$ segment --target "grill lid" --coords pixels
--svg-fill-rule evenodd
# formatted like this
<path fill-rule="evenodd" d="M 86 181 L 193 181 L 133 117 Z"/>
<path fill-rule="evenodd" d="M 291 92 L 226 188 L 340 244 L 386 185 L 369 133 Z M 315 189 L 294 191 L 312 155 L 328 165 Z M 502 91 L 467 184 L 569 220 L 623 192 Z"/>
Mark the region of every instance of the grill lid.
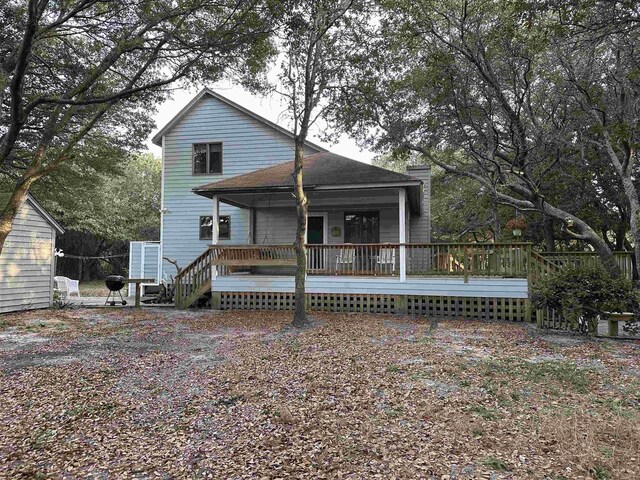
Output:
<path fill-rule="evenodd" d="M 118 291 L 124 288 L 125 283 L 125 279 L 123 276 L 115 275 L 111 275 L 106 277 L 105 282 L 107 288 L 111 291 Z"/>

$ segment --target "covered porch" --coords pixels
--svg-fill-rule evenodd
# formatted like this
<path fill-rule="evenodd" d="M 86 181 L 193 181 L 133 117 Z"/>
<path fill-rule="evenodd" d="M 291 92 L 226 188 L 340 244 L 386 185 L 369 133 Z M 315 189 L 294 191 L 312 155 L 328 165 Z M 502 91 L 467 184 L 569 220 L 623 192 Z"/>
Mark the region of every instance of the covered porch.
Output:
<path fill-rule="evenodd" d="M 309 206 L 306 233 L 308 273 L 315 275 L 384 275 L 405 278 L 407 274 L 406 245 L 410 243 L 426 243 L 430 241 L 429 189 L 430 170 L 428 166 L 411 167 L 406 174 L 391 171 L 328 153 L 321 153 L 304 158 L 304 183 Z M 213 256 L 219 275 L 246 274 L 293 275 L 293 249 L 297 220 L 292 180 L 293 161 L 195 188 L 194 193 L 212 199 L 212 215 L 209 224 Z M 250 219 L 246 241 L 239 245 L 229 245 L 224 239 L 230 236 L 219 230 L 233 228 L 220 219 L 220 203 L 246 210 Z"/>

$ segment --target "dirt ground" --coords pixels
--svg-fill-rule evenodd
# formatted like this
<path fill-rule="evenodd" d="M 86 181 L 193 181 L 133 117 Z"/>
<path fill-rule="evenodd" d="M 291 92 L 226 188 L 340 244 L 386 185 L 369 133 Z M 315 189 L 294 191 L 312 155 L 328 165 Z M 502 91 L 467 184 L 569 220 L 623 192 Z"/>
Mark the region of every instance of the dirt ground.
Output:
<path fill-rule="evenodd" d="M 564 335 L 543 335 L 526 325 L 463 321 L 436 322 L 421 318 L 362 315 L 315 314 L 313 326 L 300 331 L 288 328 L 288 313 L 178 311 L 171 309 L 119 310 L 77 309 L 0 316 L 0 479 L 80 478 L 103 479 L 120 478 L 237 478 L 526 479 L 640 479 L 640 342 L 588 340 Z"/>

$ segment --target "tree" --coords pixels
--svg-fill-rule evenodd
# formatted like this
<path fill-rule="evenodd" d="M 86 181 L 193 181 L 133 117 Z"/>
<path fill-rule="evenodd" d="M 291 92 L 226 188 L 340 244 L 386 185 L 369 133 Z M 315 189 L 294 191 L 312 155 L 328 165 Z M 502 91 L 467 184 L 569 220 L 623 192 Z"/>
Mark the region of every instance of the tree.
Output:
<path fill-rule="evenodd" d="M 392 1 L 381 2 L 380 20 L 369 24 L 370 42 L 354 50 L 336 121 L 344 130 L 357 133 L 381 149 L 390 148 L 417 153 L 450 174 L 475 180 L 500 202 L 524 212 L 536 212 L 562 226 L 563 234 L 592 245 L 610 273 L 620 275 L 611 251 L 608 230 L 604 236 L 579 213 L 585 202 L 575 204 L 556 202 L 569 193 L 566 186 L 584 182 L 584 192 L 592 192 L 609 209 L 616 209 L 622 187 L 631 194 L 635 164 L 624 159 L 634 157 L 636 152 L 619 141 L 622 133 L 632 142 L 638 128 L 635 119 L 637 99 L 631 92 L 638 63 L 635 48 L 637 32 L 629 27 L 622 33 L 574 27 L 563 21 L 572 7 L 564 2 L 548 2 L 544 9 L 526 2 Z M 610 72 L 605 65 L 620 54 L 608 53 L 600 62 L 595 60 L 617 36 L 625 37 L 614 42 L 627 52 Z M 595 45 L 590 52 L 582 52 L 576 45 L 587 40 Z M 595 14 L 584 7 L 579 18 L 591 21 Z M 632 195 L 626 194 L 624 209 L 634 211 Z M 583 84 L 595 93 L 586 99 L 580 89 Z M 623 110 L 628 116 L 623 123 L 615 121 Z M 607 145 L 620 157 L 618 166 Z M 598 11 L 609 11 L 597 1 Z M 632 216 L 621 211 L 620 218 Z M 569 72 L 576 72 L 575 82 Z M 611 121 L 603 125 L 602 117 Z"/>
<path fill-rule="evenodd" d="M 345 26 L 351 21 L 346 14 L 353 4 L 353 0 L 321 0 L 315 1 L 297 0 L 288 5 L 288 16 L 281 41 L 283 58 L 281 66 L 280 82 L 283 88 L 279 92 L 285 98 L 293 125 L 294 141 L 294 193 L 297 213 L 296 236 L 294 244 L 296 253 L 295 302 L 293 326 L 302 327 L 308 323 L 305 301 L 306 253 L 305 245 L 308 203 L 303 184 L 303 161 L 305 144 L 310 128 L 323 113 L 330 94 L 332 85 L 338 78 L 342 65 L 341 44 Z"/>
<path fill-rule="evenodd" d="M 248 74 L 246 78 L 253 78 L 271 52 L 269 19 L 277 12 L 278 4 L 253 0 L 73 0 L 61 2 L 46 0 L 24 0 L 3 3 L 0 9 L 0 104 L 0 173 L 13 179 L 13 195 L 0 215 L 0 252 L 19 208 L 31 187 L 72 159 L 78 150 L 86 151 L 93 145 L 115 144 L 126 150 L 137 147 L 147 137 L 151 127 L 149 117 L 158 103 L 169 95 L 169 86 L 175 83 L 201 80 L 214 81 L 226 73 Z"/>

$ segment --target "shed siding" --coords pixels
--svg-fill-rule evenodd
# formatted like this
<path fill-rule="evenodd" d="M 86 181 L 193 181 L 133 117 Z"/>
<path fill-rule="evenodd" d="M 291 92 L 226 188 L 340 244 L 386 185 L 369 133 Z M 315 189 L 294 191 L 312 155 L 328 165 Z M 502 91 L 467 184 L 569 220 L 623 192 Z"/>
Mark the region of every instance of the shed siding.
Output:
<path fill-rule="evenodd" d="M 496 278 L 480 277 L 470 278 L 467 284 L 462 278 L 426 277 L 408 278 L 407 283 L 401 283 L 398 278 L 337 277 L 333 276 L 308 276 L 306 283 L 306 293 L 329 293 L 346 294 L 350 293 L 436 296 L 467 297 L 527 298 L 528 284 L 527 279 L 511 278 Z M 294 292 L 294 276 L 240 275 L 218 276 L 213 283 L 212 291 L 229 292 Z"/>
<path fill-rule="evenodd" d="M 211 215 L 212 205 L 210 200 L 192 193 L 191 188 L 287 161 L 293 159 L 293 140 L 287 136 L 225 103 L 210 96 L 205 96 L 165 135 L 163 158 L 164 163 L 163 206 L 166 210 L 163 216 L 163 255 L 178 261 L 183 268 L 205 250 L 210 241 L 199 239 L 199 216 Z M 223 175 L 192 175 L 192 144 L 208 142 L 223 142 Z M 231 215 L 231 240 L 221 240 L 220 244 L 250 244 L 249 223 L 250 214 L 248 210 L 220 204 L 220 215 Z M 173 274 L 175 267 L 163 261 L 162 271 Z M 308 147 L 307 154 L 316 153 L 315 149 Z"/>
<path fill-rule="evenodd" d="M 51 305 L 53 268 L 53 249 L 55 241 L 55 230 L 36 210 L 27 200 L 23 205 L 20 210 L 0 256 L 0 313 L 36 308 L 46 308 Z"/>

